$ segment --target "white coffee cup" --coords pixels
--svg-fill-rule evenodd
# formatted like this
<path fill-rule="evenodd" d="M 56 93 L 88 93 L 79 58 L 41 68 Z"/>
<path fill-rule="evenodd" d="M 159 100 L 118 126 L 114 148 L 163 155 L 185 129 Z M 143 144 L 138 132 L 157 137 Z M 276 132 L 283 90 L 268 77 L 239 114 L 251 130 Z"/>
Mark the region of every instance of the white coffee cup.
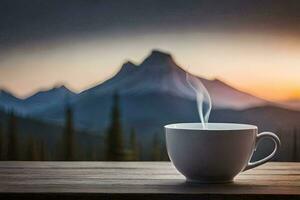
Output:
<path fill-rule="evenodd" d="M 224 123 L 206 123 L 207 128 L 203 128 L 201 123 L 181 123 L 179 124 L 171 124 L 165 126 L 167 148 L 170 159 L 178 171 L 186 177 L 187 181 L 191 182 L 208 183 L 216 183 L 231 182 L 236 175 L 241 172 L 258 166 L 265 163 L 271 159 L 275 154 L 280 145 L 280 140 L 274 133 L 268 132 L 257 134 L 257 127 L 253 125 Z M 265 138 L 272 139 L 275 145 L 273 152 L 269 155 L 261 160 L 254 162 L 249 162 L 259 142 Z"/>

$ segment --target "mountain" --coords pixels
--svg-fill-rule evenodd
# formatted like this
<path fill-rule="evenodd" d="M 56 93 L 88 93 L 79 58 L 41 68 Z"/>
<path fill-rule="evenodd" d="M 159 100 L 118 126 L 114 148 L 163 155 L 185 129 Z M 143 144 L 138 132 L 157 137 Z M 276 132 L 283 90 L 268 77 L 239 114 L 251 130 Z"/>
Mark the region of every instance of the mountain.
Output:
<path fill-rule="evenodd" d="M 124 125 L 128 128 L 133 127 L 141 129 L 147 128 L 143 132 L 157 131 L 153 128 L 165 123 L 185 121 L 199 121 L 197 111 L 195 92 L 189 87 L 186 81 L 186 72 L 180 67 L 176 63 L 170 54 L 154 50 L 141 64 L 137 65 L 131 62 L 127 62 L 123 64 L 118 73 L 114 76 L 106 81 L 96 86 L 86 90 L 72 98 L 71 102 L 74 107 L 75 113 L 75 119 L 77 127 L 85 129 L 97 130 L 106 128 L 110 120 L 111 101 L 112 95 L 117 91 L 121 97 L 121 106 Z M 268 103 L 264 100 L 238 90 L 219 80 L 208 80 L 197 76 L 208 89 L 211 96 L 214 109 L 216 108 L 246 109 L 254 106 L 263 105 Z M 64 104 L 59 104 L 33 114 L 46 120 L 59 123 L 63 121 Z"/>
<path fill-rule="evenodd" d="M 11 109 L 12 108 L 18 108 L 19 110 L 19 105 L 20 105 L 22 100 L 16 97 L 12 94 L 9 92 L 5 90 L 0 90 L 0 108 L 7 110 Z"/>
<path fill-rule="evenodd" d="M 86 96 L 91 94 L 96 95 L 106 94 L 108 92 L 117 91 L 124 95 L 128 94 L 144 94 L 154 92 L 159 92 L 169 94 L 188 99 L 193 100 L 195 99 L 194 91 L 187 85 L 186 78 L 186 72 L 176 64 L 171 55 L 155 50 L 138 66 L 137 66 L 130 62 L 125 63 L 114 77 L 95 87 L 87 90 L 82 93 L 79 98 L 83 98 Z M 199 78 L 208 90 L 212 99 L 213 106 L 216 108 L 227 108 L 242 109 L 265 104 L 268 103 L 264 100 L 238 90 L 217 79 L 213 80 L 208 80 L 200 77 Z"/>
<path fill-rule="evenodd" d="M 40 111 L 38 110 L 43 110 L 48 108 L 49 107 L 55 106 L 58 104 L 65 104 L 69 101 L 74 97 L 77 95 L 66 87 L 62 85 L 60 86 L 56 86 L 51 89 L 39 91 L 36 93 L 28 97 L 22 101 L 23 105 L 27 109 L 27 113 L 32 113 Z"/>
<path fill-rule="evenodd" d="M 77 95 L 64 86 L 58 86 L 48 90 L 40 91 L 25 99 L 19 99 L 10 94 L 11 98 L 3 97 L 0 96 L 0 106 L 1 106 L 7 109 L 12 109 L 23 114 L 31 114 L 40 113 L 52 107 L 62 107 L 67 99 L 70 101 L 77 101 L 77 99 L 87 99 L 91 96 L 111 95 L 111 93 L 117 91 L 124 95 L 137 94 L 141 95 L 153 92 L 157 92 L 174 95 L 180 97 L 191 100 L 195 100 L 195 94 L 187 84 L 186 81 L 186 72 L 176 64 L 171 55 L 154 49 L 149 56 L 139 65 L 136 65 L 131 62 L 126 62 L 115 76 L 101 84 L 87 90 L 78 95 Z M 244 92 L 240 91 L 217 79 L 213 80 L 209 80 L 199 77 L 208 90 L 211 96 L 213 105 L 216 108 L 224 108 L 243 109 L 255 106 L 266 104 L 266 101 Z M 8 94 L 1 96 L 10 96 Z M 82 102 L 87 100 L 78 100 Z"/>
<path fill-rule="evenodd" d="M 85 131 L 100 135 L 105 133 L 111 118 L 112 98 L 115 93 L 119 93 L 120 97 L 120 109 L 123 134 L 128 134 L 133 127 L 137 133 L 137 138 L 143 146 L 144 151 L 149 153 L 153 136 L 158 133 L 163 140 L 163 128 L 166 124 L 182 122 L 199 122 L 196 100 L 194 92 L 187 84 L 186 79 L 186 72 L 178 66 L 170 54 L 154 50 L 141 64 L 135 64 L 131 62 L 124 63 L 118 72 L 111 78 L 100 84 L 86 90 L 76 95 L 65 87 L 58 87 L 48 90 L 39 92 L 26 99 L 20 100 L 4 92 L 0 97 L 3 101 L 14 102 L 18 105 L 21 100 L 21 105 L 27 105 L 28 112 L 31 116 L 30 122 L 25 119 L 21 129 L 28 132 L 36 132 L 43 134 L 49 131 L 47 135 L 51 136 L 51 132 L 57 136 L 61 129 L 50 127 L 62 127 L 65 116 L 65 106 L 66 102 L 73 107 L 74 115 L 74 123 L 79 132 Z M 287 150 L 291 144 L 294 130 L 299 130 L 300 112 L 279 107 L 277 105 L 238 90 L 218 79 L 210 80 L 195 76 L 205 85 L 211 96 L 213 104 L 213 108 L 209 122 L 228 122 L 254 124 L 258 126 L 260 131 L 273 131 L 281 134 L 281 130 L 292 133 L 290 136 L 285 135 L 281 137 Z M 272 143 L 263 141 L 262 150 L 257 151 L 255 159 L 262 156 L 272 148 Z M 40 126 L 31 122 L 32 118 L 41 119 L 46 126 Z M 86 141 L 82 136 L 82 142 Z"/>
<path fill-rule="evenodd" d="M 296 110 L 300 111 L 300 100 L 298 99 L 292 99 L 290 100 L 282 101 L 277 104 L 280 105 L 282 107 L 289 109 Z"/>
<path fill-rule="evenodd" d="M 51 89 L 47 90 L 40 91 L 24 99 L 24 102 L 28 104 L 42 104 L 46 102 L 46 101 L 50 99 L 56 101 L 60 101 L 66 99 L 64 98 L 72 97 L 76 94 L 74 93 L 64 86 L 63 85 L 61 86 L 57 86 Z"/>
<path fill-rule="evenodd" d="M 38 111 L 47 109 L 49 107 L 54 106 L 58 104 L 64 104 L 68 99 L 72 99 L 76 94 L 74 93 L 64 86 L 57 86 L 47 90 L 43 90 L 39 91 L 28 97 L 24 99 L 20 99 L 7 92 L 8 91 L 1 90 L 0 95 L 0 106 L 6 110 L 12 110 L 20 114 L 24 115 L 33 113 L 38 112 Z"/>

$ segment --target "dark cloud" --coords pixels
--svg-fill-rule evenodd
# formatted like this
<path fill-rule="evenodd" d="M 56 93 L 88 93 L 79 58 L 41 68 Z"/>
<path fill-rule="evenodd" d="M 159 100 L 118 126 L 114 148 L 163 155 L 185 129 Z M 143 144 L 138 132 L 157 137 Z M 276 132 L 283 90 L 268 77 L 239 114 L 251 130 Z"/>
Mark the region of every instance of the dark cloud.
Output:
<path fill-rule="evenodd" d="M 179 30 L 183 30 L 187 28 L 206 28 L 211 26 L 224 29 L 234 27 L 249 29 L 272 28 L 280 30 L 286 30 L 291 32 L 298 31 L 300 18 L 300 1 L 282 0 L 281 1 L 275 0 L 228 1 L 196 0 L 109 0 L 105 1 L 89 0 L 64 0 L 1 0 L 0 5 L 0 49 L 4 49 L 12 47 L 16 45 L 29 44 L 33 42 L 45 41 L 67 37 L 86 37 L 97 34 L 100 37 L 113 32 L 121 34 L 125 34 L 129 32 L 140 31 L 150 32 L 163 31 L 166 29 Z"/>

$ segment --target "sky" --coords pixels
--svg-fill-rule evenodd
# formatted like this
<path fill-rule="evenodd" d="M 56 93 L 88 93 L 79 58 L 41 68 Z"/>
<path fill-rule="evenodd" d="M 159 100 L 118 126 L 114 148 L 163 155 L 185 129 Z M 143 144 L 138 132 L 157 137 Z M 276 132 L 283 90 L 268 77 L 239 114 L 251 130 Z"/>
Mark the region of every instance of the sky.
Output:
<path fill-rule="evenodd" d="M 255 1 L 218 1 L 184 0 L 170 0 L 160 1 L 156 0 L 106 1 L 89 0 L 81 1 L 54 1 L 31 0 L 25 1 L 5 0 L 0 3 L 0 88 L 5 88 L 19 97 L 25 97 L 42 88 L 44 89 L 63 84 L 75 91 L 79 92 L 100 83 L 114 75 L 119 69 L 123 63 L 129 60 L 138 64 L 150 53 L 152 49 L 157 49 L 171 53 L 177 63 L 183 68 L 195 74 L 208 79 L 218 78 L 239 89 L 263 98 L 276 101 L 290 99 L 300 99 L 300 58 L 299 14 L 300 4 L 295 1 Z"/>

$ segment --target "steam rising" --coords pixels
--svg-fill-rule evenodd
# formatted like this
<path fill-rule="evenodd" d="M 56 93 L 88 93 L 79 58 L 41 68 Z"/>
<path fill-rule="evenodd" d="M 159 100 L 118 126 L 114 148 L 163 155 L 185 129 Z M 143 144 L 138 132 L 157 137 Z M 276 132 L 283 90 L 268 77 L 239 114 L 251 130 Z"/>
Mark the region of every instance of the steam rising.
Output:
<path fill-rule="evenodd" d="M 212 106 L 211 101 L 210 95 L 205 87 L 202 83 L 200 79 L 193 76 L 188 73 L 186 73 L 186 80 L 189 85 L 194 91 L 196 93 L 196 97 L 198 110 L 199 115 L 203 128 L 207 128 L 207 125 L 208 121 Z M 206 109 L 204 109 L 204 103 L 208 104 Z"/>

